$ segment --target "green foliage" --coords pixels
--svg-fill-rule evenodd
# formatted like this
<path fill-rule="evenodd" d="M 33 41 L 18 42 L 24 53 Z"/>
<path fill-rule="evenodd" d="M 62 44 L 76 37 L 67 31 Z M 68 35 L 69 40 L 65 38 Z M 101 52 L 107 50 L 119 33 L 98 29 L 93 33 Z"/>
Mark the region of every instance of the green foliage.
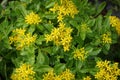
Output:
<path fill-rule="evenodd" d="M 56 74 L 58 75 L 62 72 L 66 70 L 67 68 L 71 70 L 71 71 L 75 76 L 75 80 L 82 80 L 82 78 L 88 75 L 93 77 L 93 79 L 91 80 L 94 80 L 94 76 L 98 70 L 95 66 L 97 61 L 101 60 L 105 58 L 105 56 L 100 56 L 103 55 L 109 55 L 110 52 L 111 54 L 111 46 L 118 43 L 118 37 L 119 37 L 113 28 L 110 24 L 109 17 L 110 16 L 112 12 L 110 11 L 107 12 L 105 16 L 100 13 L 105 9 L 106 3 L 104 2 L 98 5 L 98 8 L 87 0 L 75 0 L 73 1 L 77 8 L 79 12 L 72 18 L 68 15 L 64 17 L 63 22 L 65 23 L 66 27 L 71 27 L 73 30 L 71 34 L 72 38 L 69 51 L 64 52 L 63 46 L 56 46 L 54 42 L 52 41 L 46 42 L 45 37 L 46 34 L 50 34 L 53 29 L 57 27 L 59 23 L 57 20 L 58 14 L 48 10 L 53 7 L 57 1 L 59 4 L 61 0 L 19 0 L 15 1 L 8 1 L 8 3 L 4 9 L 0 4 L 0 57 L 0 73 L 4 79 L 9 80 L 12 73 L 15 68 L 19 67 L 21 63 L 27 63 L 33 66 L 36 73 L 36 80 L 42 80 L 44 74 L 53 69 Z M 33 34 L 37 35 L 35 43 L 30 44 L 32 45 L 27 46 L 20 50 L 17 50 L 14 45 L 15 44 L 10 44 L 9 37 L 14 34 L 12 34 L 12 31 L 19 28 L 20 28 L 28 30 L 24 33 L 30 33 L 32 36 Z M 36 24 L 32 24 L 30 25 L 25 22 L 25 18 L 28 14 L 32 12 L 32 11 L 39 15 L 42 21 L 40 23 Z M 74 53 L 75 49 L 80 48 L 82 48 L 83 46 L 88 53 L 84 61 L 74 59 Z M 112 43 L 110 44 L 103 44 L 102 39 L 102 34 L 106 34 L 108 31 L 111 35 Z M 120 52 L 116 52 L 117 54 Z M 113 58 L 112 61 L 114 61 Z"/>

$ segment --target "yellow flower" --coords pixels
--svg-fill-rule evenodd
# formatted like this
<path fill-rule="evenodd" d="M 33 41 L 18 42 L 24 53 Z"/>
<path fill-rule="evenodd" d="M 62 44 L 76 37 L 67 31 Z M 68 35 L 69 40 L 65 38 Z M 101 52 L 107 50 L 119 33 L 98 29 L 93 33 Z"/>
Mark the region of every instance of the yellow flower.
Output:
<path fill-rule="evenodd" d="M 53 8 L 50 8 L 50 12 L 51 10 L 54 14 L 56 12 L 59 6 L 58 7 L 58 3 L 55 3 Z"/>
<path fill-rule="evenodd" d="M 60 46 L 58 45 L 62 45 L 64 49 L 64 51 L 69 51 L 70 45 L 70 44 L 72 40 L 71 34 L 72 30 L 69 26 L 68 28 L 64 26 L 66 25 L 65 24 L 60 22 L 59 25 L 59 27 L 57 28 L 53 28 L 51 32 L 51 34 L 46 34 L 45 37 L 46 42 L 48 43 L 48 41 L 53 41 L 55 45 Z"/>
<path fill-rule="evenodd" d="M 72 1 L 73 0 L 60 0 L 60 4 L 58 6 L 58 3 L 55 3 L 54 7 L 49 9 L 51 10 L 49 11 L 53 11 L 54 14 L 56 11 L 58 15 L 57 20 L 58 18 L 58 22 L 62 22 L 62 21 L 64 18 L 64 16 L 67 16 L 65 15 L 70 16 L 73 18 L 74 18 L 74 15 L 79 13 L 78 12 L 78 11 L 75 5 Z"/>
<path fill-rule="evenodd" d="M 35 77 L 35 72 L 33 71 L 33 67 L 30 65 L 26 64 L 22 64 L 18 69 L 17 67 L 13 73 L 12 72 L 11 79 L 14 80 L 35 80 L 34 75 Z"/>
<path fill-rule="evenodd" d="M 102 43 L 105 44 L 107 43 L 108 44 L 112 43 L 112 40 L 109 33 L 105 34 L 103 34 L 102 37 Z"/>
<path fill-rule="evenodd" d="M 26 33 L 25 35 L 25 31 L 27 30 L 23 29 L 19 28 L 21 29 L 16 29 L 12 31 L 13 35 L 9 37 L 10 44 L 14 44 L 15 47 L 16 45 L 16 49 L 19 50 L 20 50 L 26 46 L 28 46 L 32 43 L 34 43 L 36 39 L 36 35 L 33 35 L 33 37 L 30 33 Z"/>
<path fill-rule="evenodd" d="M 118 17 L 114 16 L 110 16 L 109 19 L 110 19 L 110 23 L 114 28 L 115 26 L 115 28 L 117 32 L 119 36 L 120 34 L 120 19 Z"/>
<path fill-rule="evenodd" d="M 74 74 L 71 73 L 69 69 L 66 69 L 66 71 L 64 71 L 58 75 L 55 74 L 53 70 L 51 70 L 47 73 L 43 75 L 43 80 L 74 80 L 75 79 Z"/>
<path fill-rule="evenodd" d="M 82 79 L 84 80 L 91 80 L 91 78 L 92 77 L 88 76 L 84 78 Z"/>
<path fill-rule="evenodd" d="M 61 80 L 74 80 L 75 79 L 75 75 L 71 73 L 69 69 L 65 69 L 67 70 L 65 71 L 60 74 Z"/>
<path fill-rule="evenodd" d="M 110 16 L 109 18 L 110 20 L 110 24 L 114 27 L 116 27 L 120 21 L 119 18 L 118 18 L 115 16 Z"/>
<path fill-rule="evenodd" d="M 62 80 L 59 75 L 55 77 L 55 80 Z"/>
<path fill-rule="evenodd" d="M 69 51 L 70 45 L 68 44 L 64 45 L 63 46 L 65 52 L 68 51 Z"/>
<path fill-rule="evenodd" d="M 53 70 L 50 70 L 48 73 L 43 75 L 43 80 L 55 80 L 55 72 L 54 74 Z"/>
<path fill-rule="evenodd" d="M 80 60 L 84 61 L 88 53 L 89 52 L 85 51 L 84 46 L 83 48 L 77 49 L 73 52 L 74 54 L 74 58 Z"/>
<path fill-rule="evenodd" d="M 39 24 L 37 23 L 41 22 L 41 20 L 38 14 L 36 14 L 33 12 L 32 12 L 28 15 L 26 15 L 25 20 L 26 23 L 29 24 Z"/>
<path fill-rule="evenodd" d="M 61 14 L 57 16 L 58 22 L 62 22 L 63 18 L 63 14 L 62 16 Z"/>
<path fill-rule="evenodd" d="M 95 74 L 95 78 L 98 80 L 117 80 L 118 76 L 120 76 L 120 69 L 118 67 L 118 63 L 111 64 L 111 62 L 106 60 L 104 61 L 98 61 L 96 67 L 98 67 L 99 71 Z"/>

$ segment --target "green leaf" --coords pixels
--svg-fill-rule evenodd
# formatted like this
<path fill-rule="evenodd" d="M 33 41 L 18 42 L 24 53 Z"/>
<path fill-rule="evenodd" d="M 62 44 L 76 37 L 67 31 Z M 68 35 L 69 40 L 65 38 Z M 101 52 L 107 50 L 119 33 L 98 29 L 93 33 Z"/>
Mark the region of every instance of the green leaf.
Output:
<path fill-rule="evenodd" d="M 35 63 L 35 47 L 31 45 L 32 46 L 27 46 L 23 48 L 20 52 L 19 58 L 20 57 L 23 59 L 21 60 L 32 65 Z"/>
<path fill-rule="evenodd" d="M 1 4 L 0 6 L 0 14 L 2 11 L 3 10 Z"/>
<path fill-rule="evenodd" d="M 50 32 L 51 32 L 51 30 L 55 27 L 51 24 L 43 24 L 44 26 L 43 27 Z"/>
<path fill-rule="evenodd" d="M 95 24 L 95 19 L 90 19 L 88 22 L 89 27 L 90 26 L 94 26 Z"/>
<path fill-rule="evenodd" d="M 45 14 L 44 17 L 48 19 L 54 19 L 58 16 L 56 14 L 50 13 L 49 14 Z"/>
<path fill-rule="evenodd" d="M 37 68 L 36 66 L 35 71 L 40 72 L 47 72 L 53 69 L 53 68 L 48 65 L 40 65 L 38 66 L 37 64 Z"/>
<path fill-rule="evenodd" d="M 41 49 L 43 52 L 51 54 L 52 53 L 52 49 L 54 48 L 50 47 L 44 47 L 46 48 L 41 48 Z"/>
<path fill-rule="evenodd" d="M 98 6 L 96 14 L 97 15 L 105 8 L 106 4 L 106 2 L 103 2 Z"/>
<path fill-rule="evenodd" d="M 81 69 L 80 71 L 81 73 L 85 73 L 90 72 L 88 73 L 95 74 L 97 70 L 98 69 L 92 68 L 84 68 L 86 69 Z"/>
<path fill-rule="evenodd" d="M 47 53 L 42 53 L 40 49 L 39 48 L 37 59 L 36 64 L 38 65 L 49 64 L 49 59 L 47 55 L 45 54 Z"/>
<path fill-rule="evenodd" d="M 105 44 L 105 49 L 108 51 L 110 48 L 110 44 Z"/>
<path fill-rule="evenodd" d="M 78 25 L 76 21 L 72 20 L 69 21 L 69 22 L 72 26 L 77 27 Z"/>
<path fill-rule="evenodd" d="M 40 35 L 38 39 L 36 40 L 36 44 L 41 45 L 43 41 L 45 41 L 44 37 L 45 39 L 45 36 L 44 35 Z"/>
<path fill-rule="evenodd" d="M 57 74 L 61 73 L 64 69 L 65 70 L 66 67 L 65 64 L 59 63 L 55 65 L 54 68 L 54 69 L 56 73 Z"/>
<path fill-rule="evenodd" d="M 86 37 L 86 31 L 81 31 L 80 34 L 81 39 L 84 41 Z"/>
<path fill-rule="evenodd" d="M 84 49 L 89 53 L 93 51 L 93 47 L 92 46 L 88 46 Z"/>
<path fill-rule="evenodd" d="M 32 34 L 35 30 L 35 25 L 31 25 L 28 30 L 28 32 Z"/>
<path fill-rule="evenodd" d="M 75 67 L 76 71 L 78 71 L 82 68 L 83 64 L 83 62 L 79 60 L 75 60 L 77 61 L 75 62 L 76 68 Z"/>
<path fill-rule="evenodd" d="M 91 53 L 90 51 L 89 55 L 93 55 L 93 56 L 97 55 L 101 52 L 101 48 L 98 48 L 94 49 Z"/>
<path fill-rule="evenodd" d="M 104 22 L 103 23 L 103 30 L 102 28 L 103 33 L 107 32 L 108 29 L 109 31 L 110 27 L 110 22 L 109 18 L 105 18 Z"/>
<path fill-rule="evenodd" d="M 55 2 L 51 2 L 50 0 L 50 2 L 46 4 L 45 8 L 49 8 L 53 6 L 54 6 Z"/>

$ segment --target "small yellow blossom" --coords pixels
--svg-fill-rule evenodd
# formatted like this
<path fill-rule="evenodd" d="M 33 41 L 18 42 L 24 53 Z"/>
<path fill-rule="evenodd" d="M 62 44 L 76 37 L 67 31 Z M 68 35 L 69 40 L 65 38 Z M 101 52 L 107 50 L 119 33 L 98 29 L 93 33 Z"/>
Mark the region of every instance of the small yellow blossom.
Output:
<path fill-rule="evenodd" d="M 83 48 L 77 49 L 73 52 L 74 54 L 74 58 L 80 60 L 84 61 L 88 53 L 89 52 L 85 51 L 84 46 Z"/>
<path fill-rule="evenodd" d="M 70 45 L 72 39 L 71 34 L 72 30 L 69 26 L 68 28 L 64 26 L 66 25 L 65 24 L 60 22 L 59 25 L 59 27 L 57 28 L 53 28 L 51 32 L 51 34 L 46 34 L 45 37 L 46 42 L 48 43 L 48 41 L 53 41 L 55 45 L 60 46 L 58 45 L 62 45 L 64 49 L 64 51 L 69 51 Z"/>
<path fill-rule="evenodd" d="M 56 75 L 53 70 L 51 70 L 47 73 L 43 75 L 43 80 L 74 80 L 75 79 L 75 75 L 71 73 L 69 69 L 67 69 L 61 73 L 58 74 L 60 75 Z"/>
<path fill-rule="evenodd" d="M 34 34 L 33 36 L 29 33 L 25 33 L 26 30 L 24 29 L 19 28 L 21 29 L 16 29 L 12 31 L 13 35 L 9 37 L 10 44 L 14 44 L 15 47 L 16 45 L 16 49 L 19 50 L 20 50 L 26 46 L 29 46 L 30 44 L 35 42 L 36 38 L 36 37 Z"/>
<path fill-rule="evenodd" d="M 117 32 L 119 36 L 120 34 L 120 19 L 118 17 L 114 16 L 110 16 L 109 18 L 110 20 L 110 24 L 111 24 L 113 28 L 114 26 Z"/>
<path fill-rule="evenodd" d="M 64 16 L 72 16 L 70 17 L 74 18 L 74 15 L 79 13 L 78 12 L 78 11 L 75 5 L 72 1 L 73 0 L 60 0 L 60 4 L 58 6 L 58 3 L 54 3 L 56 4 L 52 7 L 54 8 L 50 8 L 50 11 L 53 11 L 53 13 L 57 12 L 58 15 L 57 20 L 58 18 L 58 22 L 62 22 L 62 21 L 64 18 Z"/>
<path fill-rule="evenodd" d="M 88 76 L 84 78 L 82 79 L 84 80 L 91 80 L 91 78 L 92 77 Z"/>
<path fill-rule="evenodd" d="M 120 76 L 120 69 L 118 67 L 118 63 L 111 64 L 111 62 L 106 60 L 104 61 L 98 61 L 96 67 L 98 67 L 99 71 L 95 74 L 95 78 L 98 80 L 117 80 L 118 76 Z"/>
<path fill-rule="evenodd" d="M 43 80 L 55 80 L 55 72 L 54 74 L 53 70 L 50 70 L 48 73 L 43 75 Z"/>
<path fill-rule="evenodd" d="M 33 71 L 33 67 L 30 65 L 26 64 L 22 64 L 18 69 L 17 67 L 13 73 L 12 72 L 11 79 L 14 80 L 35 80 L 34 75 L 35 77 L 35 72 Z"/>
<path fill-rule="evenodd" d="M 50 12 L 51 10 L 54 14 L 56 12 L 59 6 L 58 3 L 55 3 L 53 8 L 50 8 Z"/>
<path fill-rule="evenodd" d="M 55 80 L 62 80 L 59 75 L 55 77 Z"/>
<path fill-rule="evenodd" d="M 74 80 L 75 79 L 75 75 L 71 73 L 69 69 L 65 69 L 67 70 L 65 71 L 60 74 L 61 80 Z"/>
<path fill-rule="evenodd" d="M 102 43 L 105 44 L 107 43 L 108 44 L 112 43 L 112 40 L 109 33 L 105 33 L 107 34 L 103 34 L 102 37 Z"/>
<path fill-rule="evenodd" d="M 32 24 L 39 24 L 37 23 L 41 22 L 41 20 L 38 14 L 36 14 L 33 12 L 32 12 L 28 15 L 26 15 L 25 20 L 26 23 L 31 25 Z"/>
<path fill-rule="evenodd" d="M 118 18 L 115 16 L 110 16 L 109 18 L 110 20 L 110 24 L 114 27 L 116 27 L 120 21 L 119 18 Z"/>

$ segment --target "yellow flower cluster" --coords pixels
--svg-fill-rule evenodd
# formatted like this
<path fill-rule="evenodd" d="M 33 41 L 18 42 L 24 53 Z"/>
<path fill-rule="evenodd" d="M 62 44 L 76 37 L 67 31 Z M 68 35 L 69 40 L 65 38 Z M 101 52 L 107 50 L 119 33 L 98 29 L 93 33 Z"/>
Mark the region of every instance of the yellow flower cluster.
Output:
<path fill-rule="evenodd" d="M 105 33 L 107 34 L 103 34 L 102 37 L 102 43 L 105 44 L 107 43 L 108 44 L 112 43 L 112 40 L 109 33 Z"/>
<path fill-rule="evenodd" d="M 99 68 L 99 73 L 98 71 L 95 75 L 95 78 L 98 80 L 117 80 L 118 76 L 120 76 L 120 69 L 118 67 L 118 63 L 111 64 L 111 62 L 106 60 L 104 61 L 98 61 L 96 66 Z"/>
<path fill-rule="evenodd" d="M 43 80 L 74 80 L 75 78 L 73 74 L 71 73 L 69 69 L 65 69 L 67 70 L 63 72 L 59 75 L 57 75 L 52 71 L 54 70 L 49 71 L 48 73 L 43 75 Z"/>
<path fill-rule="evenodd" d="M 60 21 L 59 26 L 60 27 L 52 29 L 50 36 L 49 34 L 44 35 L 46 36 L 45 37 L 46 42 L 51 41 L 53 41 L 57 46 L 62 45 L 64 49 L 64 51 L 69 51 L 70 43 L 72 39 L 71 35 L 72 29 L 69 27 L 65 27 L 65 24 L 61 22 Z"/>
<path fill-rule="evenodd" d="M 77 49 L 73 52 L 74 54 L 74 59 L 75 59 L 78 60 L 76 59 L 84 61 L 88 53 L 89 52 L 85 51 L 84 46 L 83 48 Z"/>
<path fill-rule="evenodd" d="M 120 35 L 120 19 L 118 17 L 114 16 L 113 16 L 108 17 L 110 18 L 110 24 L 114 27 L 115 27 L 116 30 L 119 35 Z"/>
<path fill-rule="evenodd" d="M 25 34 L 25 31 L 27 30 L 23 29 L 19 28 L 21 29 L 16 29 L 12 31 L 13 35 L 9 37 L 10 44 L 14 43 L 14 47 L 15 45 L 17 50 L 21 50 L 23 47 L 28 46 L 32 43 L 35 42 L 36 38 L 36 37 L 34 34 L 33 36 L 29 33 Z"/>
<path fill-rule="evenodd" d="M 74 15 L 78 13 L 78 11 L 75 5 L 72 1 L 73 0 L 60 0 L 60 5 L 57 4 L 59 3 L 55 3 L 54 7 L 49 9 L 51 10 L 50 11 L 56 12 L 57 10 L 58 15 L 57 20 L 58 18 L 58 22 L 62 21 L 64 16 L 66 16 L 67 15 L 72 17 L 73 19 L 74 17 Z"/>
<path fill-rule="evenodd" d="M 48 73 L 43 75 L 43 80 L 55 80 L 55 72 L 54 74 L 53 70 L 50 70 Z"/>
<path fill-rule="evenodd" d="M 36 14 L 33 12 L 32 12 L 28 15 L 26 15 L 25 20 L 26 23 L 31 25 L 32 24 L 39 24 L 37 23 L 41 22 L 41 20 L 38 14 Z"/>
<path fill-rule="evenodd" d="M 88 76 L 84 78 L 82 79 L 84 80 L 91 80 L 91 78 L 92 77 Z"/>
<path fill-rule="evenodd" d="M 62 80 L 73 80 L 75 77 L 70 71 L 69 69 L 66 69 L 66 71 L 62 72 L 60 76 Z"/>
<path fill-rule="evenodd" d="M 35 72 L 33 71 L 33 67 L 31 67 L 31 65 L 26 64 L 22 64 L 18 69 L 17 67 L 13 73 L 12 72 L 11 79 L 14 80 L 35 80 L 34 75 L 35 77 Z"/>

